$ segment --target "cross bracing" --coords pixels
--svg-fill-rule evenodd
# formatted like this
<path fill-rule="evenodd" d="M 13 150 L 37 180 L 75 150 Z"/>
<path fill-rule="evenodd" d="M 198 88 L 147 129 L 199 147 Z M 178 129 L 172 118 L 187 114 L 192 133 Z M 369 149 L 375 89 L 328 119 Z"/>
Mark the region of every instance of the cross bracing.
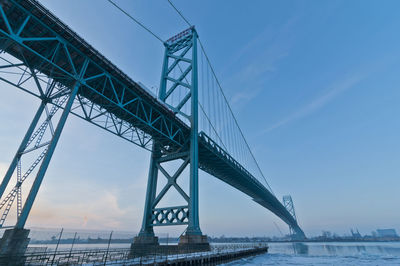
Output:
<path fill-rule="evenodd" d="M 135 127 L 144 132 L 153 138 L 163 142 L 167 141 L 169 145 L 183 146 L 185 139 L 185 126 L 181 121 L 174 119 L 174 114 L 132 80 L 92 47 L 35 1 L 12 1 L 4 3 L 1 9 L 0 48 L 21 61 L 17 66 L 21 67 L 21 63 L 30 70 L 49 76 L 63 86 L 69 87 L 78 80 L 81 86 L 79 92 L 80 97 L 90 100 L 93 104 L 101 107 L 104 114 L 108 112 L 113 113 L 114 117 L 130 122 Z M 148 148 L 148 142 L 141 143 L 135 143 Z M 78 72 L 84 72 L 79 81 L 77 78 Z M 40 89 L 36 96 L 43 97 Z M 84 115 L 86 119 L 92 121 L 90 117 Z"/>
<path fill-rule="evenodd" d="M 0 48 L 1 52 L 0 79 L 5 82 L 39 98 L 44 106 L 48 104 L 61 108 L 63 112 L 55 130 L 49 124 L 49 129 L 56 131 L 49 143 L 50 154 L 45 154 L 39 170 L 33 196 L 26 199 L 32 204 L 66 119 L 67 113 L 71 113 L 89 122 L 148 150 L 156 143 L 161 149 L 162 156 L 173 156 L 186 160 L 181 150 L 187 150 L 192 141 L 190 124 L 187 120 L 186 104 L 191 97 L 190 93 L 182 94 L 178 105 L 168 104 L 167 98 L 173 95 L 168 95 L 160 100 L 154 97 L 140 85 L 131 79 L 35 0 L 0 0 Z M 294 228 L 297 234 L 305 236 L 295 220 L 282 204 L 250 171 L 237 154 L 241 154 L 245 158 L 249 157 L 233 143 L 232 149 L 222 136 L 233 142 L 235 137 L 230 130 L 221 131 L 221 125 L 214 121 L 211 125 L 214 136 L 207 132 L 200 132 L 198 136 L 198 167 L 252 197 L 254 201 L 269 209 Z M 186 64 L 185 52 L 186 47 L 182 38 L 182 46 L 176 45 L 169 55 L 178 68 L 167 65 L 170 69 L 178 69 L 177 78 L 168 75 L 168 80 L 180 87 L 187 87 L 194 82 L 188 82 L 187 78 L 194 69 Z M 157 224 L 166 221 L 185 224 L 188 213 L 185 206 L 178 206 L 170 209 L 155 208 L 153 222 Z M 20 200 L 17 200 L 19 217 L 17 225 L 23 227 L 30 209 L 21 206 Z M 17 170 L 17 177 L 21 176 L 17 155 L 12 171 Z M 57 99 L 68 96 L 67 105 L 58 104 Z M 52 86 L 52 93 L 46 94 L 46 86 Z M 177 91 L 175 86 L 165 93 Z"/>

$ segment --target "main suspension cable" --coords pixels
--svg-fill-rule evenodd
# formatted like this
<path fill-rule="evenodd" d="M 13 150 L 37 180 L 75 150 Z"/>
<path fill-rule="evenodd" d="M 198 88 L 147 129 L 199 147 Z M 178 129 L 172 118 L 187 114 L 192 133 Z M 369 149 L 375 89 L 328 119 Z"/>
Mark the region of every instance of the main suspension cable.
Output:
<path fill-rule="evenodd" d="M 111 0 L 106 0 L 109 2 L 113 5 L 123 13 L 127 16 L 144 29 L 156 38 L 161 42 L 164 43 L 164 41 L 157 35 L 148 28 L 143 24 L 136 19 L 121 7 L 115 3 L 115 2 Z"/>

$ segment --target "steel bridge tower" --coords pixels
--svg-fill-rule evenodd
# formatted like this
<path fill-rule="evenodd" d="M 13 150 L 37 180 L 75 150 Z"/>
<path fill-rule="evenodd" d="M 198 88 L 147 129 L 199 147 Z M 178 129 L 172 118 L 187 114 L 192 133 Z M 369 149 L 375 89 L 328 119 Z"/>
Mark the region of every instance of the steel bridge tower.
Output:
<path fill-rule="evenodd" d="M 297 219 L 293 202 L 292 198 L 290 195 L 286 195 L 284 196 L 283 197 L 283 204 L 284 206 L 293 217 L 296 221 L 297 223 Z M 292 226 L 289 225 L 289 229 L 292 239 L 297 239 L 297 233 Z"/>
<path fill-rule="evenodd" d="M 158 239 L 155 235 L 153 228 L 157 226 L 180 225 L 188 225 L 185 234 L 180 237 L 179 245 L 189 245 L 197 250 L 209 249 L 209 244 L 206 236 L 202 234 L 199 224 L 198 178 L 199 174 L 198 115 L 198 80 L 197 57 L 197 33 L 193 26 L 164 42 L 165 50 L 158 99 L 167 105 L 174 113 L 187 119 L 190 127 L 190 134 L 183 149 L 169 151 L 171 147 L 163 145 L 157 141 L 153 141 L 152 153 L 150 163 L 144 213 L 141 231 L 134 241 L 131 247 L 158 245 Z M 187 204 L 182 206 L 157 207 L 170 188 L 173 188 L 180 194 Z M 189 195 L 178 185 L 177 179 L 182 176 L 185 169 L 189 165 L 190 182 Z M 170 175 L 162 164 L 173 161 L 180 162 L 174 174 Z M 177 89 L 185 89 L 185 96 L 175 103 L 168 101 Z M 159 172 L 167 179 L 167 183 L 156 196 Z M 178 79 L 171 74 L 180 70 Z M 183 106 L 190 105 L 189 111 L 185 113 Z"/>

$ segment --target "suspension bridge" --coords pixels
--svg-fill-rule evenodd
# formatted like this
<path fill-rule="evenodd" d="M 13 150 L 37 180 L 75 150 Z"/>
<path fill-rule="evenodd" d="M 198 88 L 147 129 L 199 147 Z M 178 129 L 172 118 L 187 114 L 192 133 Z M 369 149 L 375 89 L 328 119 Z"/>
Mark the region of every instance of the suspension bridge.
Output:
<path fill-rule="evenodd" d="M 156 93 L 139 82 L 134 81 L 43 6 L 35 0 L 0 0 L 0 80 L 41 100 L 40 104 L 27 131 L 18 148 L 0 185 L 0 208 L 2 212 L 0 227 L 8 228 L 0 242 L 0 252 L 27 246 L 29 231 L 24 227 L 69 114 L 74 115 L 109 132 L 151 152 L 151 156 L 142 228 L 133 245 L 158 245 L 154 230 L 154 226 L 187 225 L 186 232 L 181 237 L 180 244 L 209 245 L 199 226 L 198 189 L 199 168 L 249 196 L 256 202 L 272 212 L 288 224 L 294 237 L 298 239 L 306 238 L 298 224 L 291 198 L 286 197 L 283 203 L 274 195 L 245 139 L 219 83 L 194 26 L 162 42 L 165 49 L 160 86 Z M 169 190 L 176 190 L 186 203 L 179 206 L 160 206 L 160 202 Z M 29 193 L 26 197 L 22 197 L 22 187 L 29 176 L 34 176 Z M 177 178 L 189 178 L 189 191 L 185 191 L 177 182 Z M 7 223 L 8 215 L 14 207 L 16 211 L 16 224 Z M 158 194 L 159 176 L 164 176 L 167 182 Z M 165 165 L 171 162 L 176 166 L 173 174 L 166 170 Z M 186 167 L 190 172 L 184 175 Z"/>

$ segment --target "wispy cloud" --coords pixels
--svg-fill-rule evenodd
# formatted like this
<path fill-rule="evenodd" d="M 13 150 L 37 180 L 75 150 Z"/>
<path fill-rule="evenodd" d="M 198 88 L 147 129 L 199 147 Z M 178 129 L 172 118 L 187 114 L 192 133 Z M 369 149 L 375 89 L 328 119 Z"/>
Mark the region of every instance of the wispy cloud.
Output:
<path fill-rule="evenodd" d="M 294 28 L 299 19 L 300 18 L 296 16 L 289 19 L 286 22 L 279 26 L 275 26 L 269 25 L 264 28 L 260 33 L 250 40 L 249 40 L 245 46 L 238 51 L 232 59 L 228 66 L 232 65 L 243 59 L 249 59 L 249 55 L 251 60 L 248 62 L 250 66 L 253 61 L 265 62 L 266 58 L 270 63 L 285 56 L 290 49 L 293 41 L 294 33 Z M 274 66 L 264 62 L 265 70 L 273 70 L 276 68 Z M 272 55 L 273 59 L 268 60 Z"/>
<path fill-rule="evenodd" d="M 224 72 L 234 72 L 231 66 L 240 65 L 244 66 L 234 74 L 231 77 L 226 83 L 228 87 L 237 90 L 230 96 L 230 102 L 232 106 L 240 107 L 245 105 L 260 94 L 263 90 L 266 81 L 269 77 L 268 73 L 274 73 L 277 69 L 279 61 L 288 56 L 292 45 L 295 33 L 294 28 L 299 17 L 294 17 L 277 27 L 268 26 L 261 32 L 247 43 L 242 49 L 238 51 L 235 57 L 233 57 Z"/>
<path fill-rule="evenodd" d="M 254 98 L 262 91 L 262 87 L 253 88 L 253 89 L 249 91 L 241 91 L 236 93 L 231 97 L 230 101 L 230 105 L 235 105 L 241 103 L 248 102 Z"/>
<path fill-rule="evenodd" d="M 333 84 L 327 92 L 321 96 L 313 100 L 313 101 L 291 114 L 262 131 L 261 134 L 264 134 L 283 126 L 289 123 L 302 118 L 309 115 L 318 110 L 327 104 L 335 98 L 340 94 L 349 89 L 358 83 L 365 78 L 365 75 L 356 74 L 338 83 Z"/>

